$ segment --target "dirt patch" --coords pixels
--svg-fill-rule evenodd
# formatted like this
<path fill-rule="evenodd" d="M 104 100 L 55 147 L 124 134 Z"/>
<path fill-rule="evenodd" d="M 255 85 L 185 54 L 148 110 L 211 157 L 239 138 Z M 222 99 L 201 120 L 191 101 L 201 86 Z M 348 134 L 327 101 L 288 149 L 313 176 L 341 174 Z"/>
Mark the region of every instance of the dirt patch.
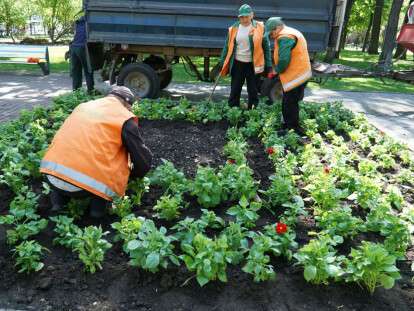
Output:
<path fill-rule="evenodd" d="M 314 286 L 305 282 L 300 269 L 285 261 L 280 260 L 274 261 L 277 276 L 275 281 L 255 284 L 250 276 L 241 271 L 240 267 L 230 266 L 228 270 L 229 283 L 211 282 L 201 289 L 194 279 L 189 280 L 186 286 L 181 285 L 193 276 L 183 267 L 174 267 L 156 274 L 148 273 L 128 265 L 128 257 L 124 254 L 120 243 L 115 243 L 106 255 L 102 270 L 92 275 L 84 273 L 81 262 L 77 259 L 77 255 L 66 249 L 53 245 L 53 225 L 49 223 L 49 227 L 36 238 L 41 244 L 49 249 L 44 258 L 45 268 L 40 273 L 27 276 L 16 273 L 9 248 L 0 238 L 0 307 L 27 310 L 157 310 L 241 310 L 347 310 L 403 311 L 413 310 L 414 290 L 407 276 L 391 290 L 378 289 L 372 297 L 355 284 L 334 284 L 327 286 Z M 226 160 L 221 151 L 225 143 L 226 123 L 195 125 L 185 122 L 149 121 L 140 121 L 145 142 L 154 151 L 154 166 L 161 164 L 161 158 L 170 160 L 189 177 L 193 177 L 198 164 L 209 164 L 214 167 L 222 165 Z M 254 170 L 256 178 L 260 180 L 262 189 L 268 185 L 268 177 L 273 171 L 272 165 L 267 159 L 262 144 L 257 140 L 251 140 L 248 157 L 249 163 Z M 160 189 L 154 187 L 144 196 L 142 205 L 135 213 L 151 218 L 153 204 L 163 194 Z M 312 219 L 302 219 L 298 225 L 298 241 L 302 244 L 308 240 L 306 232 L 314 228 L 315 224 Z M 108 216 L 98 222 L 86 217 L 76 223 L 81 226 L 90 225 L 102 225 L 104 230 L 110 230 L 110 224 L 117 220 L 115 216 Z M 1 188 L 2 201 L 0 205 L 0 212 L 4 213 L 11 198 L 11 192 L 5 188 Z M 194 198 L 188 197 L 190 207 L 183 216 L 193 216 L 200 212 Z M 49 205 L 47 198 L 41 197 L 39 214 L 47 218 Z M 261 224 L 275 222 L 274 216 L 261 212 Z M 226 205 L 215 209 L 218 215 L 225 216 Z M 40 191 L 40 180 L 33 183 L 36 192 Z M 0 228 L 0 237 L 5 235 L 4 228 Z M 170 225 L 157 220 L 157 224 Z M 111 240 L 113 233 L 107 237 Z"/>

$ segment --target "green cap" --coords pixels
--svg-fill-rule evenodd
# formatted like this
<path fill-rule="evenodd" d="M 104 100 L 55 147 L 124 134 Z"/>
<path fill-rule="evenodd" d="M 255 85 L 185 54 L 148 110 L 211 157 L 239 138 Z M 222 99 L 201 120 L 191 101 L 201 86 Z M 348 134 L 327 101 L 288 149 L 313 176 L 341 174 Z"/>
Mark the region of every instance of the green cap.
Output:
<path fill-rule="evenodd" d="M 268 19 L 265 25 L 265 36 L 267 36 L 269 35 L 271 31 L 275 30 L 278 26 L 284 25 L 284 23 L 281 17 L 272 17 Z"/>
<path fill-rule="evenodd" d="M 252 8 L 249 5 L 245 4 L 243 5 L 239 8 L 239 13 L 238 17 L 246 16 L 250 16 L 253 12 Z"/>

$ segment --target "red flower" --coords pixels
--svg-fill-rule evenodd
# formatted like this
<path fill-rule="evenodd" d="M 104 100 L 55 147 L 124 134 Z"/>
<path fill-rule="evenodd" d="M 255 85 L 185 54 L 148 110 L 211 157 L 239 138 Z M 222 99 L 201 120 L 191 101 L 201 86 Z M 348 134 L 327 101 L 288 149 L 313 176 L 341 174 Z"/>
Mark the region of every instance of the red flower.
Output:
<path fill-rule="evenodd" d="M 283 234 L 287 232 L 287 225 L 283 223 L 277 223 L 276 226 L 276 233 L 279 234 Z"/>
<path fill-rule="evenodd" d="M 329 174 L 331 170 L 332 169 L 328 166 L 324 166 L 324 172 L 325 174 Z"/>
<path fill-rule="evenodd" d="M 275 153 L 275 151 L 273 147 L 270 147 L 266 149 L 267 154 L 271 155 Z"/>
<path fill-rule="evenodd" d="M 228 159 L 227 162 L 229 164 L 234 164 L 237 162 L 233 159 Z"/>

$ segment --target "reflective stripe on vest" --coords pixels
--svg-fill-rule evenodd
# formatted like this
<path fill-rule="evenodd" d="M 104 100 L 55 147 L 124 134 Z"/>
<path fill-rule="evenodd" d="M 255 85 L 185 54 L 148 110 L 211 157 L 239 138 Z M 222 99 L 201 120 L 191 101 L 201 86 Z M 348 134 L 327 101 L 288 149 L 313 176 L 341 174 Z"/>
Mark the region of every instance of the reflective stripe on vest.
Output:
<path fill-rule="evenodd" d="M 80 183 L 90 188 L 111 198 L 115 198 L 117 196 L 115 192 L 111 190 L 108 186 L 86 175 L 76 171 L 72 169 L 59 164 L 47 161 L 42 160 L 40 166 L 41 169 L 44 169 L 52 172 L 56 172 L 58 174 L 63 175 L 72 180 Z"/>
<path fill-rule="evenodd" d="M 312 79 L 312 71 L 307 71 L 307 72 L 295 79 L 289 82 L 284 84 L 283 87 L 284 90 L 290 90 L 304 83 L 310 79 L 311 77 Z"/>
<path fill-rule="evenodd" d="M 285 26 L 277 36 L 275 40 L 274 59 L 275 64 L 278 64 L 279 60 L 279 51 L 278 40 L 283 37 L 289 38 L 296 39 L 296 45 L 291 51 L 291 59 L 289 64 L 287 68 L 283 72 L 279 74 L 280 79 L 284 92 L 287 92 L 299 86 L 309 80 L 312 76 L 312 70 L 309 56 L 307 47 L 307 43 L 302 33 L 297 30 L 290 27 Z"/>

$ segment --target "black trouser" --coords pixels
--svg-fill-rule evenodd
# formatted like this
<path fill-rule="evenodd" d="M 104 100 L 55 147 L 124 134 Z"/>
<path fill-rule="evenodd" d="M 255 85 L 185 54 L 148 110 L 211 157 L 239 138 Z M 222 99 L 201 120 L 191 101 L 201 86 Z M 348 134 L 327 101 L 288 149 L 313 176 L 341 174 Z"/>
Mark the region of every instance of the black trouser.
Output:
<path fill-rule="evenodd" d="M 284 124 L 283 127 L 289 129 L 299 129 L 299 101 L 303 100 L 305 88 L 307 83 L 305 83 L 287 92 L 283 92 L 282 107 L 282 112 Z"/>
<path fill-rule="evenodd" d="M 84 190 L 77 191 L 75 192 L 65 191 L 56 187 L 52 183 L 48 182 L 52 190 L 50 195 L 50 199 L 52 204 L 52 206 L 56 204 L 63 207 L 65 205 L 69 202 L 71 198 L 75 199 L 90 198 L 90 208 L 104 209 L 108 206 L 108 201 L 89 192 Z"/>
<path fill-rule="evenodd" d="M 92 70 L 89 70 L 87 60 L 85 47 L 71 47 L 70 52 L 71 50 L 71 64 L 72 82 L 73 90 L 76 90 L 82 87 L 82 71 L 84 73 L 88 91 L 92 91 L 94 88 L 94 83 L 93 74 Z"/>
<path fill-rule="evenodd" d="M 254 70 L 254 66 L 252 62 L 248 63 L 241 62 L 234 60 L 231 72 L 231 93 L 228 102 L 230 106 L 240 106 L 240 98 L 243 85 L 245 81 L 247 81 L 248 101 L 248 105 L 251 109 L 253 105 L 257 105 L 259 101 L 258 95 L 257 84 L 257 77 Z"/>

